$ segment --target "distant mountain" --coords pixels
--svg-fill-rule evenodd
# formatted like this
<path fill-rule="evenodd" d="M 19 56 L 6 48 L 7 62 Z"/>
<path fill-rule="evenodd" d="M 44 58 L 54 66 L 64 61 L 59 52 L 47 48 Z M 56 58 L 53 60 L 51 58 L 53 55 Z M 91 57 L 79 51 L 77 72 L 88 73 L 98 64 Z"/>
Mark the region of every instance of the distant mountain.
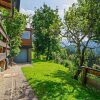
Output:
<path fill-rule="evenodd" d="M 93 41 L 91 41 L 88 43 L 88 47 L 91 48 L 96 55 L 100 56 L 100 43 L 97 43 Z M 76 51 L 76 47 L 75 46 L 65 42 L 64 44 L 64 41 L 61 45 L 62 47 L 66 47 L 64 48 L 70 49 L 70 51 L 74 53 Z M 82 43 L 85 45 L 86 43 L 87 42 Z"/>
<path fill-rule="evenodd" d="M 90 46 L 91 50 L 92 48 L 95 53 L 96 54 L 100 56 L 100 43 L 95 43 L 97 42 L 90 41 L 88 45 L 89 48 Z"/>

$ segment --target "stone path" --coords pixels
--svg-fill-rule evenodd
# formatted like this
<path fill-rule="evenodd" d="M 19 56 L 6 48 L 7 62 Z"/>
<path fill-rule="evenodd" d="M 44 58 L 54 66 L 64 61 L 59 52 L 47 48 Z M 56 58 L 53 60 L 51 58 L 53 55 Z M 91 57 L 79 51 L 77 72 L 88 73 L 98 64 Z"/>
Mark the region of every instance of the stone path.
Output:
<path fill-rule="evenodd" d="M 26 64 L 22 65 L 18 65 L 14 66 L 7 70 L 1 73 L 0 74 L 0 100 L 38 100 L 36 95 L 34 93 L 31 88 L 28 84 L 21 70 L 21 67 L 26 66 L 28 65 Z"/>

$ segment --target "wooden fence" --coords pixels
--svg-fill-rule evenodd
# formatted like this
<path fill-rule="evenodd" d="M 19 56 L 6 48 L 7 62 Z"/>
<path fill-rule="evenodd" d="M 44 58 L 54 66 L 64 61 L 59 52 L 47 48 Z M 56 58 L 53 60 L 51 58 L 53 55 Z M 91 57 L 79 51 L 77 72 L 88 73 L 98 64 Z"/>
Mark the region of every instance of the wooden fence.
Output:
<path fill-rule="evenodd" d="M 5 64 L 5 70 L 7 68 L 6 64 L 7 66 L 6 61 L 6 59 L 9 54 L 10 50 L 10 48 L 8 44 L 9 39 L 8 38 L 6 34 L 6 32 L 1 23 L 0 21 L 0 67 L 4 66 Z"/>
<path fill-rule="evenodd" d="M 82 70 L 82 84 L 84 85 L 88 85 L 98 89 L 100 89 L 100 70 L 95 69 L 87 67 L 84 67 L 83 65 Z M 89 74 L 91 75 L 93 76 L 89 76 Z"/>

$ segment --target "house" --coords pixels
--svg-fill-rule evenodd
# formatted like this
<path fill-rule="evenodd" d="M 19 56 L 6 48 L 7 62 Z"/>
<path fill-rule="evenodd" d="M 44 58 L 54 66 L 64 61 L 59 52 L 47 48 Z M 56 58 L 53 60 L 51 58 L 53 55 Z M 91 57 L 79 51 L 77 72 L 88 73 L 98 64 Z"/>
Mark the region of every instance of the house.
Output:
<path fill-rule="evenodd" d="M 6 32 L 1 22 L 0 23 L 0 69 L 7 69 L 8 65 L 7 58 L 9 54 L 10 50 L 10 48 L 8 44 L 9 39 L 8 38 L 6 34 Z"/>
<path fill-rule="evenodd" d="M 26 28 L 22 35 L 22 41 L 20 49 L 20 53 L 14 58 L 14 61 L 17 63 L 31 63 L 31 59 L 33 59 L 31 57 L 32 53 L 31 55 L 32 49 L 32 28 Z"/>
<path fill-rule="evenodd" d="M 2 12 L 0 12 L 0 71 L 4 70 L 8 68 L 8 57 L 10 52 L 10 48 L 8 44 L 9 40 L 8 36 L 7 35 L 6 31 L 2 23 L 2 19 L 6 18 L 2 16 Z M 9 13 L 10 11 L 12 15 L 10 16 L 13 16 L 13 11 L 14 7 L 13 4 L 15 3 L 10 1 L 12 0 L 0 0 L 0 8 L 6 8 L 4 9 L 9 10 Z M 5 17 L 7 18 L 8 17 L 9 19 L 9 16 Z"/>
<path fill-rule="evenodd" d="M 20 0 L 16 0 L 15 2 L 15 6 L 18 12 L 20 9 Z"/>

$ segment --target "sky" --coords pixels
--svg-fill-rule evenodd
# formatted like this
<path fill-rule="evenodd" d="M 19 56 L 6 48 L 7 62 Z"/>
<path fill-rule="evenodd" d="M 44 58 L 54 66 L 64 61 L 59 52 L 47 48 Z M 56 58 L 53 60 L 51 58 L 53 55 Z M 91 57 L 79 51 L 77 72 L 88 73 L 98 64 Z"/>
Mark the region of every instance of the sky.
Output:
<path fill-rule="evenodd" d="M 62 19 L 64 15 L 64 9 L 67 10 L 68 10 L 68 9 L 72 4 L 77 2 L 77 0 L 21 0 L 20 8 L 20 12 L 24 13 L 25 14 L 30 14 L 34 15 L 34 11 L 36 8 L 40 8 L 44 3 L 51 7 L 52 9 L 56 9 L 56 6 L 59 10 L 59 14 Z"/>
<path fill-rule="evenodd" d="M 73 3 L 77 3 L 77 0 L 21 0 L 20 8 L 20 12 L 26 14 L 30 14 L 34 15 L 34 12 L 36 8 L 41 8 L 39 7 L 43 6 L 44 3 L 51 7 L 52 9 L 56 9 L 56 6 L 59 10 L 59 15 L 63 21 L 64 15 L 64 9 L 67 10 L 68 10 L 68 9 Z M 65 37 L 64 39 L 63 37 L 62 42 L 67 43 L 68 43 Z M 27 23 L 27 27 L 30 27 L 29 23 L 28 25 Z"/>

